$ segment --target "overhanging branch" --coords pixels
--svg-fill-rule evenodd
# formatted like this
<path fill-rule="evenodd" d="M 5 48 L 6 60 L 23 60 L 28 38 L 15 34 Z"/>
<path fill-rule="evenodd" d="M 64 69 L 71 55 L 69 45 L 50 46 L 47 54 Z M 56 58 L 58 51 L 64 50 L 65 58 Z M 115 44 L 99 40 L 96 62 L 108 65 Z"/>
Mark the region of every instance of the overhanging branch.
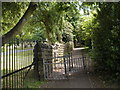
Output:
<path fill-rule="evenodd" d="M 9 41 L 20 32 L 22 28 L 27 21 L 31 15 L 36 9 L 37 6 L 35 2 L 30 2 L 30 3 L 28 8 L 22 17 L 14 27 L 8 32 L 2 36 L 2 45 L 3 45 Z"/>

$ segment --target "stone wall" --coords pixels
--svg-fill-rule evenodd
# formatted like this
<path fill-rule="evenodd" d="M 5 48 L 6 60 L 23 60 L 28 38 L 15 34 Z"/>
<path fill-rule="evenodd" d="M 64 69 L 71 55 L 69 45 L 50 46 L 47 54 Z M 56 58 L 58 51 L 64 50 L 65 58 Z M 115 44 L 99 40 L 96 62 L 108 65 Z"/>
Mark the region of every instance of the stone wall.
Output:
<path fill-rule="evenodd" d="M 63 44 L 55 44 L 53 47 L 52 45 L 53 49 L 53 57 L 64 56 L 64 51 L 65 45 Z"/>
<path fill-rule="evenodd" d="M 34 62 L 35 60 L 34 70 L 36 74 L 39 79 L 39 80 L 43 80 L 44 79 L 43 66 L 43 58 L 46 63 L 47 61 L 45 61 L 49 58 L 63 56 L 71 52 L 72 48 L 71 44 L 70 43 L 62 44 L 59 43 L 54 45 L 50 45 L 46 43 L 47 44 L 43 43 L 37 42 L 34 49 Z M 52 63 L 52 58 L 51 61 L 50 61 L 47 63 Z M 52 69 L 52 65 L 50 68 Z"/>
<path fill-rule="evenodd" d="M 74 44 L 73 42 L 67 42 L 66 44 L 65 42 L 64 49 L 64 54 L 66 55 L 71 53 L 72 50 L 73 52 Z"/>

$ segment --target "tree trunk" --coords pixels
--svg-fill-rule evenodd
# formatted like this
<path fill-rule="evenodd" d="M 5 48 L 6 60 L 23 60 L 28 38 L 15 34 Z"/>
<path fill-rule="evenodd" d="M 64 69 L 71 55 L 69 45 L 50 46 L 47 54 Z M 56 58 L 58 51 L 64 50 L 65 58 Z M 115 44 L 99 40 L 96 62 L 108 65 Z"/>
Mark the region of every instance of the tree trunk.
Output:
<path fill-rule="evenodd" d="M 8 32 L 2 36 L 2 45 L 3 45 L 9 41 L 20 32 L 22 28 L 29 18 L 33 12 L 35 10 L 36 10 L 37 5 L 36 4 L 35 2 L 30 2 L 28 9 L 26 11 L 22 17 L 16 25 Z"/>
<path fill-rule="evenodd" d="M 49 45 L 50 44 L 52 44 L 52 33 L 48 23 L 46 22 L 48 22 L 46 18 L 45 21 L 43 21 L 44 24 L 46 29 L 46 33 Z"/>

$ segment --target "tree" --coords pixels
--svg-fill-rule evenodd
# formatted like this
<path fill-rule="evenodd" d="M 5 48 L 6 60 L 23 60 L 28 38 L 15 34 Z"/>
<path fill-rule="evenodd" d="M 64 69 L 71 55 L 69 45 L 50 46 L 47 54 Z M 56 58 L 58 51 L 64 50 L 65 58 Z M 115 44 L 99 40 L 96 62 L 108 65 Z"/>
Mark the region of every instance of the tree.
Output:
<path fill-rule="evenodd" d="M 8 24 L 4 25 L 6 24 L 2 25 L 6 28 L 7 33 L 3 35 L 3 44 L 10 40 L 9 36 L 11 36 L 11 38 L 17 35 L 17 37 L 18 38 L 22 38 L 24 39 L 29 37 L 30 34 L 31 38 L 32 38 L 33 34 L 32 36 L 33 32 L 35 36 L 35 34 L 34 31 L 37 30 L 36 32 L 38 32 L 38 30 L 41 30 L 40 27 L 44 27 L 45 29 L 41 31 L 45 31 L 44 36 L 46 36 L 50 44 L 55 43 L 57 41 L 62 42 L 63 27 L 63 21 L 66 20 L 71 23 L 74 28 L 75 28 L 75 23 L 79 15 L 77 7 L 77 3 L 69 2 L 39 2 L 37 7 L 36 8 L 36 3 L 33 3 L 31 2 L 26 12 L 25 11 L 24 7 L 22 11 L 21 7 L 22 3 L 11 3 L 12 6 L 14 6 L 18 5 L 18 10 L 19 14 L 17 15 L 16 13 L 18 12 L 15 10 L 12 9 L 14 8 L 7 9 L 9 8 L 5 8 L 7 13 L 6 16 L 10 15 L 12 14 L 8 12 L 16 11 L 15 12 L 12 17 L 11 16 L 12 20 L 15 15 L 16 17 L 14 22 L 9 28 Z M 24 12 L 26 14 L 19 16 L 20 12 Z M 7 18 L 5 21 L 5 17 L 3 23 L 6 22 L 9 17 L 8 17 Z M 32 12 L 33 14 L 31 18 L 30 16 Z M 33 13 L 34 10 L 36 9 L 37 10 Z M 28 22 L 28 17 L 30 21 Z M 7 4 L 4 6 L 8 6 Z M 11 21 L 7 23 L 11 23 Z M 25 4 L 28 5 L 28 4 L 29 3 Z M 27 24 L 24 23 L 26 23 L 27 21 Z M 31 9 L 35 9 L 33 10 Z M 18 15 L 19 17 L 17 17 Z M 18 24 L 17 22 L 18 20 Z M 7 29 L 6 27 L 7 25 Z M 20 34 L 18 35 L 16 34 Z M 9 29 L 11 30 L 8 30 Z"/>
<path fill-rule="evenodd" d="M 95 27 L 93 29 L 93 33 L 92 37 L 93 43 L 93 47 L 92 52 L 93 52 L 92 56 L 93 54 L 93 59 L 95 63 L 95 69 L 98 71 L 106 72 L 111 74 L 111 80 L 113 77 L 114 75 L 114 78 L 118 78 L 115 80 L 119 80 L 120 72 L 119 74 L 120 70 L 120 62 L 119 58 L 120 52 L 119 54 L 120 46 L 119 48 L 120 40 L 120 29 L 119 31 L 120 27 L 120 22 L 119 24 L 120 18 L 119 14 L 120 10 L 120 5 L 119 1 L 118 3 L 107 3 L 103 2 L 105 3 L 97 3 L 98 7 L 97 10 L 97 14 L 93 15 L 97 18 L 95 18 L 93 24 Z"/>
<path fill-rule="evenodd" d="M 91 49 L 92 55 L 92 57 L 95 63 L 94 66 L 95 66 L 95 70 L 110 73 L 112 77 L 113 76 L 119 80 L 120 73 L 120 56 L 119 58 L 120 52 L 120 33 L 120 18 L 119 14 L 120 10 L 120 4 L 119 2 L 115 3 L 116 2 L 108 3 L 104 2 L 100 3 L 101 2 L 97 3 L 84 3 L 83 6 L 86 7 L 86 6 L 91 8 L 88 13 L 84 15 L 85 19 L 83 17 L 81 20 L 82 22 L 80 24 L 80 32 L 79 30 L 75 32 L 78 32 L 77 36 L 80 37 L 86 41 L 87 39 L 91 39 L 93 43 L 92 42 L 92 46 L 93 48 Z M 89 16 L 91 14 L 92 12 L 92 17 L 86 17 Z"/>
<path fill-rule="evenodd" d="M 33 21 L 36 25 L 36 23 L 41 23 L 42 27 L 46 28 L 45 29 L 44 33 L 50 44 L 54 44 L 57 41 L 62 42 L 62 36 L 64 28 L 63 27 L 65 26 L 63 25 L 65 20 L 69 21 L 71 19 L 67 19 L 68 16 L 70 16 L 72 17 L 72 11 L 73 10 L 75 13 L 74 9 L 76 8 L 73 8 L 71 9 L 71 6 L 74 7 L 75 4 L 74 3 L 64 2 L 39 2 L 38 8 L 37 9 L 33 16 L 31 21 L 33 25 Z M 71 11 L 71 16 L 69 13 L 67 13 Z"/>
<path fill-rule="evenodd" d="M 39 26 L 35 27 L 36 29 L 40 27 L 43 27 L 45 33 L 44 34 L 48 40 L 48 41 L 50 44 L 55 42 L 56 40 L 56 36 L 57 38 L 56 33 L 57 35 L 60 30 L 61 23 L 60 25 L 61 21 L 60 21 L 61 19 L 61 15 L 60 11 L 57 10 L 57 4 L 59 3 L 49 2 L 39 2 L 38 6 L 36 11 L 31 19 L 32 25 L 33 23 L 38 25 L 39 23 Z M 41 30 L 40 28 L 39 30 Z"/>
<path fill-rule="evenodd" d="M 33 12 L 36 8 L 37 4 L 36 6 L 36 3 L 32 2 L 30 2 L 29 6 L 25 13 L 24 14 L 18 22 L 12 29 L 2 36 L 2 44 L 8 43 L 7 42 L 21 31 L 21 29 L 27 21 Z"/>
<path fill-rule="evenodd" d="M 20 2 L 14 3 L 16 2 L 3 2 L 2 5 L 2 21 L 1 19 L 2 25 L 2 31 L 1 32 L 3 36 L 5 33 L 6 33 L 16 25 L 16 24 L 23 15 L 28 7 L 29 3 L 27 1 L 26 3 Z"/>

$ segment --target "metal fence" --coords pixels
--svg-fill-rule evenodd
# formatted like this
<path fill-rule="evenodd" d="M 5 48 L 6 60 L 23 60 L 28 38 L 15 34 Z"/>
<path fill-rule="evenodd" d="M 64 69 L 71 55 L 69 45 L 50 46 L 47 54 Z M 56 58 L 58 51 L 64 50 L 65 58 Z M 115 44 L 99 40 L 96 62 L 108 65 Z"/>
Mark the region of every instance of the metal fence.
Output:
<path fill-rule="evenodd" d="M 67 76 L 65 76 L 67 73 L 66 59 L 70 58 L 68 57 L 70 56 L 65 56 L 61 57 L 49 58 L 43 60 L 44 74 L 44 78 L 47 80 L 52 80 L 55 79 L 53 80 L 62 79 L 67 79 Z"/>
<path fill-rule="evenodd" d="M 86 57 L 72 58 L 72 57 L 71 53 L 70 55 L 58 57 L 51 58 L 45 59 L 43 60 L 44 74 L 44 78 L 47 80 L 56 80 L 69 79 L 69 75 L 74 72 L 84 71 L 86 67 L 85 60 L 86 62 Z"/>
<path fill-rule="evenodd" d="M 26 77 L 28 72 L 32 67 L 34 63 L 33 62 L 33 50 L 35 43 L 35 42 L 27 40 L 26 41 L 15 39 L 13 39 L 13 40 L 1 47 L 1 72 L 2 76 L 1 78 L 2 88 L 23 88 L 24 86 L 24 80 Z"/>

